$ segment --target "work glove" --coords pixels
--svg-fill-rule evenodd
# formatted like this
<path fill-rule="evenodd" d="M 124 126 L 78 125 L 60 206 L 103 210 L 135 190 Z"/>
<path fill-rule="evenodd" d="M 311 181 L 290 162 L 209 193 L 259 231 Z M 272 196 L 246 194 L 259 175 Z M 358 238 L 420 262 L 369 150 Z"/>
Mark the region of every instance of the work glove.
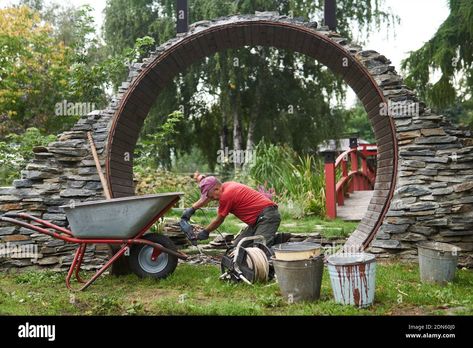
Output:
<path fill-rule="evenodd" d="M 193 226 L 184 218 L 180 220 L 179 224 L 183 233 L 185 234 L 187 239 L 191 242 L 192 245 L 197 245 L 197 237 L 194 232 L 193 230 Z"/>
<path fill-rule="evenodd" d="M 190 220 L 192 215 L 195 213 L 195 209 L 191 207 L 192 208 L 189 208 L 185 209 L 181 217 L 181 219 Z"/>
<path fill-rule="evenodd" d="M 202 231 L 197 234 L 197 240 L 205 240 L 209 238 L 209 232 L 207 230 L 203 229 Z"/>

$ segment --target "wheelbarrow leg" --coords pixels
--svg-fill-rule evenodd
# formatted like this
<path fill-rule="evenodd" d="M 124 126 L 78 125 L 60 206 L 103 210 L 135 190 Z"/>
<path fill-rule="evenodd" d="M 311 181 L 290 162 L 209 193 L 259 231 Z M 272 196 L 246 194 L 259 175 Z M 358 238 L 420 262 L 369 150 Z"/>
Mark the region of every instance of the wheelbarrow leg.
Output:
<path fill-rule="evenodd" d="M 74 258 L 67 275 L 66 280 L 66 285 L 69 290 L 73 290 L 70 284 L 70 279 L 75 270 L 78 274 L 78 270 L 75 269 L 78 265 L 80 269 L 80 264 L 82 261 L 82 257 L 85 251 L 85 244 L 81 243 L 83 244 L 80 244 L 76 251 Z"/>
<path fill-rule="evenodd" d="M 78 282 L 81 283 L 85 283 L 85 281 L 81 278 L 79 274 L 81 265 L 83 260 L 83 257 L 85 253 L 86 249 L 86 244 L 84 243 L 82 243 L 80 247 L 81 249 L 81 251 L 78 258 L 77 265 L 75 269 L 75 276 Z"/>
<path fill-rule="evenodd" d="M 89 280 L 87 282 L 80 290 L 82 291 L 86 289 L 89 286 L 105 271 L 120 257 L 125 253 L 129 245 L 125 244 L 99 271 Z"/>

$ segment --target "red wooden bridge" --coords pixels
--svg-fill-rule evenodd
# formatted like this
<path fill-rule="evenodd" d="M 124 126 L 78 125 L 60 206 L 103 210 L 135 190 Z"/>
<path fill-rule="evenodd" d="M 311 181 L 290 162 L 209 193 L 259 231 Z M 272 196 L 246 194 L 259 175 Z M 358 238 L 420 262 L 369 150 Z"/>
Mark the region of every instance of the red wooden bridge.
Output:
<path fill-rule="evenodd" d="M 326 214 L 328 218 L 333 219 L 338 217 L 344 220 L 350 220 L 354 221 L 361 220 L 367 209 L 372 196 L 376 177 L 376 166 L 377 146 L 370 144 L 358 144 L 357 138 L 350 138 L 350 148 L 337 156 L 336 151 L 323 151 L 325 162 L 325 184 L 326 206 Z"/>

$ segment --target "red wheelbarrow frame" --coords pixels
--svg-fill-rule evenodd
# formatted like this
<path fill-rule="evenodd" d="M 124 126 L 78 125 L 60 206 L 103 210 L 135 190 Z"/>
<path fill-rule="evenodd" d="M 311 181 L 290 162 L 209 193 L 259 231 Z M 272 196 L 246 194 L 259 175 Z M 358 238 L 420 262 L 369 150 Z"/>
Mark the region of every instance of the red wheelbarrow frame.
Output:
<path fill-rule="evenodd" d="M 79 283 L 86 283 L 78 290 L 83 291 L 88 287 L 121 256 L 125 253 L 130 246 L 134 244 L 145 244 L 154 248 L 152 255 L 152 260 L 154 260 L 163 252 L 173 255 L 181 259 L 185 260 L 189 257 L 182 253 L 172 250 L 161 245 L 141 238 L 156 221 L 164 215 L 180 198 L 177 198 L 170 203 L 131 239 L 84 239 L 74 237 L 72 231 L 54 224 L 48 221 L 43 220 L 25 213 L 6 213 L 0 217 L 0 221 L 8 222 L 67 242 L 79 244 L 65 280 L 68 289 L 73 290 L 70 283 L 73 272 Z M 87 282 L 82 279 L 79 274 L 87 244 L 122 244 L 121 248 L 113 255 L 107 263 L 90 278 Z M 53 229 L 58 232 L 53 232 L 39 226 L 33 225 L 30 223 L 17 220 L 15 219 L 21 219 L 29 221 L 33 221 L 45 227 Z"/>

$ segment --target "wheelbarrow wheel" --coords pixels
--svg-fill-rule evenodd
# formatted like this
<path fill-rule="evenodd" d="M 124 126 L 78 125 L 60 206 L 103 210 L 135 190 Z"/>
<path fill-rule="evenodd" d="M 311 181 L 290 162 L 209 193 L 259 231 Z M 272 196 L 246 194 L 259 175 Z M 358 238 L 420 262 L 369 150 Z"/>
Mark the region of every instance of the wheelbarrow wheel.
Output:
<path fill-rule="evenodd" d="M 133 244 L 130 250 L 130 260 L 129 258 L 130 267 L 134 273 L 143 278 L 149 277 L 158 279 L 162 279 L 173 273 L 177 266 L 178 260 L 176 256 L 163 252 L 159 253 L 154 261 L 152 258 L 154 248 L 148 245 Z M 174 243 L 166 236 L 156 234 L 148 234 L 142 237 L 142 238 L 161 245 L 172 250 L 176 250 Z"/>

